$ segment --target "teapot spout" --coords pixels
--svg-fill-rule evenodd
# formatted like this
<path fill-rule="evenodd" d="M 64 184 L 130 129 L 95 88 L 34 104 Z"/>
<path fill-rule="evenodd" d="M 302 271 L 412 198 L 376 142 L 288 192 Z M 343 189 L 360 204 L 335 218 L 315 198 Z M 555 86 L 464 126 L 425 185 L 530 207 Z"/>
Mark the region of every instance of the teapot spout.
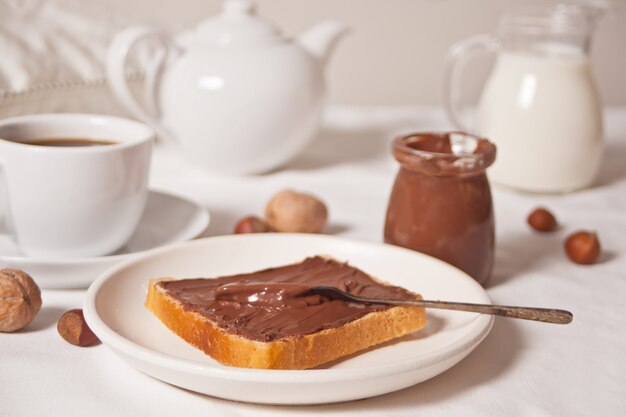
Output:
<path fill-rule="evenodd" d="M 340 39 L 348 30 L 346 26 L 338 22 L 330 21 L 323 21 L 299 36 L 296 41 L 312 55 L 318 58 L 321 63 L 325 64 Z"/>

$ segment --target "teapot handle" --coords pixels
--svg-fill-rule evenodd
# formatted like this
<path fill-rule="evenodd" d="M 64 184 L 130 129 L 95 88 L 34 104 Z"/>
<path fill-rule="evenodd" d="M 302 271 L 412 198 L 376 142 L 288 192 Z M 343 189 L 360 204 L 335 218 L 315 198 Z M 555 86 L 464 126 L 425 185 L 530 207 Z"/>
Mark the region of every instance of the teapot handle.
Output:
<path fill-rule="evenodd" d="M 496 52 L 500 47 L 500 43 L 498 39 L 490 35 L 477 35 L 456 43 L 451 46 L 448 53 L 444 67 L 443 103 L 448 117 L 456 129 L 470 133 L 472 129 L 468 129 L 461 120 L 460 103 L 460 82 L 463 68 L 469 55 L 482 51 Z"/>
<path fill-rule="evenodd" d="M 170 46 L 163 33 L 157 29 L 141 26 L 127 29 L 118 34 L 113 40 L 108 50 L 106 65 L 106 79 L 116 99 L 135 117 L 152 127 L 160 138 L 166 141 L 174 142 L 173 136 L 166 127 L 162 125 L 158 117 L 151 114 L 140 105 L 133 96 L 128 85 L 125 69 L 129 53 L 133 46 L 142 39 L 153 37 L 159 40 L 163 46 L 157 52 L 152 63 L 148 67 L 145 78 L 145 93 L 146 103 L 153 114 L 157 114 L 156 87 L 160 72 L 167 57 Z"/>

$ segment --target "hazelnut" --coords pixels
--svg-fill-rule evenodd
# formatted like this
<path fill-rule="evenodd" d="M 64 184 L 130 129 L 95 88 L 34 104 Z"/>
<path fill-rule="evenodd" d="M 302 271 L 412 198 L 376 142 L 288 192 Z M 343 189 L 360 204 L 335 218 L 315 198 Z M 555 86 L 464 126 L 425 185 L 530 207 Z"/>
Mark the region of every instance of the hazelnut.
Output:
<path fill-rule="evenodd" d="M 73 309 L 64 313 L 59 320 L 57 327 L 58 332 L 63 339 L 74 345 L 84 347 L 89 346 L 99 341 L 97 337 L 88 326 L 85 320 L 81 309 Z"/>
<path fill-rule="evenodd" d="M 0 332 L 12 332 L 22 328 L 31 322 L 40 310 L 42 302 L 40 289 L 31 277 L 26 273 L 22 271 L 9 269 L 2 269 L 0 272 Z"/>
<path fill-rule="evenodd" d="M 579 231 L 568 236 L 565 242 L 565 251 L 570 260 L 579 264 L 592 264 L 596 262 L 601 250 L 599 241 L 596 233 L 587 231 Z"/>
<path fill-rule="evenodd" d="M 255 216 L 248 216 L 241 219 L 236 225 L 233 233 L 237 234 L 256 233 L 263 233 L 272 232 L 272 231 L 268 224 L 263 220 Z"/>
<path fill-rule="evenodd" d="M 328 215 L 326 206 L 317 198 L 309 194 L 301 193 L 290 190 L 285 190 L 274 195 L 267 205 L 265 211 L 265 217 L 267 222 L 272 229 L 279 232 L 315 233 L 320 231 L 326 223 Z"/>
<path fill-rule="evenodd" d="M 528 224 L 534 229 L 538 231 L 544 232 L 548 232 L 556 230 L 557 226 L 557 221 L 553 214 L 548 210 L 542 207 L 538 207 L 530 213 L 527 219 Z"/>

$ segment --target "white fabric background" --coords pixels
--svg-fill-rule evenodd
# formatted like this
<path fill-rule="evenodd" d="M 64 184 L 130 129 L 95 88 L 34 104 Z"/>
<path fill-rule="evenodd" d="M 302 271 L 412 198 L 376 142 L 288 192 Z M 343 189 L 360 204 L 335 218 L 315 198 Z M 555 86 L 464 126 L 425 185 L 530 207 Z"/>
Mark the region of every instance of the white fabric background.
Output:
<path fill-rule="evenodd" d="M 85 83 L 103 79 L 105 57 L 110 41 L 115 34 L 132 23 L 131 19 L 124 17 L 123 13 L 114 11 L 101 2 L 95 1 L 63 0 L 0 0 L 0 49 L 4 58 L 0 61 L 0 92 L 6 91 L 19 92 L 37 87 Z M 145 62 L 146 47 L 138 49 L 130 63 L 131 69 L 140 70 L 139 62 Z"/>
<path fill-rule="evenodd" d="M 560 416 L 626 416 L 626 311 L 624 300 L 626 290 L 626 108 L 607 112 L 607 154 L 596 188 L 561 196 L 524 195 L 497 188 L 494 193 L 497 223 L 497 250 L 495 274 L 488 291 L 494 303 L 545 306 L 570 309 L 576 317 L 568 327 L 498 318 L 491 333 L 477 349 L 454 368 L 422 384 L 381 397 L 335 405 L 288 407 L 241 404 L 194 394 L 150 378 L 129 367 L 102 345 L 83 349 L 66 344 L 56 333 L 56 322 L 63 311 L 81 306 L 84 291 L 43 291 L 43 309 L 34 322 L 21 332 L 0 335 L 0 417 L 65 416 L 353 416 Z M 159 148 L 154 161 L 152 186 L 191 197 L 205 204 L 212 214 L 212 223 L 206 235 L 229 233 L 238 217 L 251 213 L 260 213 L 270 195 L 286 186 L 317 193 L 328 203 L 331 215 L 330 233 L 372 241 L 381 241 L 386 202 L 397 166 L 389 154 L 389 142 L 397 132 L 448 128 L 438 110 L 409 108 L 339 109 L 331 110 L 323 133 L 305 153 L 284 169 L 268 175 L 243 178 L 213 178 L 189 166 L 174 153 Z M 565 259 L 561 241 L 569 232 L 581 228 L 597 230 L 605 251 L 599 265 L 578 266 Z M 545 204 L 554 210 L 564 228 L 553 234 L 542 235 L 531 232 L 525 222 L 526 214 L 538 204 Z"/>
<path fill-rule="evenodd" d="M 125 114 L 114 100 L 104 81 L 104 66 L 107 49 L 114 35 L 131 24 L 133 20 L 99 0 L 0 0 L 0 118 L 25 114 L 51 112 L 71 112 L 113 114 Z M 151 44 L 144 42 L 136 47 L 131 55 L 128 67 L 129 78 L 136 81 L 151 52 Z M 139 83 L 133 82 L 133 88 L 137 89 Z"/>

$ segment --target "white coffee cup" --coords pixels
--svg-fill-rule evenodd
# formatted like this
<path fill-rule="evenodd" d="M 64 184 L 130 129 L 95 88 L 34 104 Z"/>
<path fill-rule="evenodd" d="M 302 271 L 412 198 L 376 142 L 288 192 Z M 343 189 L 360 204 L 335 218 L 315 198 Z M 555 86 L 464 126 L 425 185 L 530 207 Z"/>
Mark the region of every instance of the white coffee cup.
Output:
<path fill-rule="evenodd" d="M 115 252 L 130 238 L 140 219 L 147 199 L 150 163 L 154 131 L 142 123 L 116 117 L 82 114 L 39 114 L 0 120 L 0 191 L 0 203 L 5 225 L 16 240 L 22 252 L 28 256 L 42 258 L 61 258 L 99 256 Z M 69 138 L 109 141 L 114 143 L 89 146 L 72 147 L 66 146 L 43 146 L 24 143 L 35 140 Z"/>

